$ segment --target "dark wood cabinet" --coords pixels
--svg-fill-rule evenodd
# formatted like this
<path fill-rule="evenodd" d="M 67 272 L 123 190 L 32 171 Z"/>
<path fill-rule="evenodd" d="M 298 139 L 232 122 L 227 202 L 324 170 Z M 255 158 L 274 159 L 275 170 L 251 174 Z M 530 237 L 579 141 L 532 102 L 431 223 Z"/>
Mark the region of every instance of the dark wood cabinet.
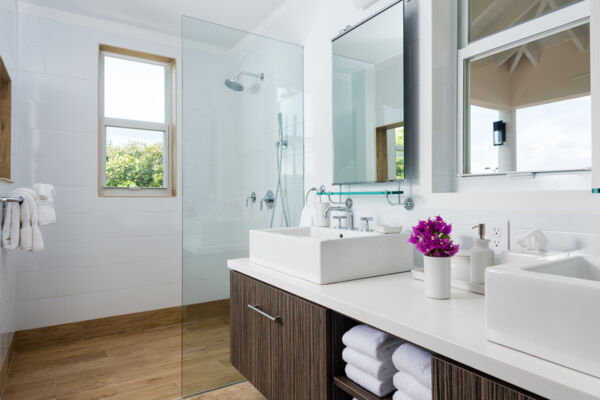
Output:
<path fill-rule="evenodd" d="M 542 398 L 522 390 L 472 369 L 458 364 L 452 361 L 434 356 L 432 359 L 432 378 L 433 400 L 540 400 Z"/>
<path fill-rule="evenodd" d="M 371 394 L 346 378 L 344 370 L 345 364 L 341 357 L 343 346 L 341 338 L 346 331 L 360 322 L 232 270 L 230 277 L 231 362 L 268 400 L 349 400 L 355 397 L 361 400 L 385 400 Z M 432 357 L 432 400 L 538 400 L 542 398 L 435 353 Z"/>
<path fill-rule="evenodd" d="M 327 400 L 331 381 L 329 363 L 329 311 L 325 308 L 236 272 L 231 271 L 231 362 L 254 386 L 270 400 Z"/>

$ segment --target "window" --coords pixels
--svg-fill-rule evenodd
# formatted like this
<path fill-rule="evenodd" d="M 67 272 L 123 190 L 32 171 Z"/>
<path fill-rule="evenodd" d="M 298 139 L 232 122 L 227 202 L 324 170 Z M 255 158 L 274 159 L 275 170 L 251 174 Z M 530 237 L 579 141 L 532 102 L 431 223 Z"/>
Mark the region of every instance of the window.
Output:
<path fill-rule="evenodd" d="M 176 84 L 174 78 L 174 59 L 101 45 L 100 50 L 100 155 L 99 194 L 106 196 L 173 196 L 175 192 L 174 161 L 174 120 L 173 92 Z"/>
<path fill-rule="evenodd" d="M 459 175 L 529 173 L 586 172 L 591 169 L 591 106 L 589 1 L 549 0 L 522 1 L 462 0 L 469 11 L 468 24 L 462 27 L 463 46 L 459 51 L 459 105 L 462 116 L 459 120 L 460 145 Z M 494 122 L 505 122 L 504 142 L 494 141 Z"/>

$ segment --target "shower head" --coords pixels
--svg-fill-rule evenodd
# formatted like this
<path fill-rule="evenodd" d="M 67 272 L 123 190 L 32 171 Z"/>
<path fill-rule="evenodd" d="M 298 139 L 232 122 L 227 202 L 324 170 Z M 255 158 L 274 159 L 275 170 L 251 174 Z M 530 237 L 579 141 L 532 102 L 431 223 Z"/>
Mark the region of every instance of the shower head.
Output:
<path fill-rule="evenodd" d="M 236 81 L 230 79 L 226 79 L 224 82 L 225 86 L 231 90 L 240 92 L 244 90 L 244 89 L 243 85 Z"/>
<path fill-rule="evenodd" d="M 264 73 L 258 73 L 258 74 L 242 71 L 231 79 L 225 79 L 224 83 L 226 87 L 232 90 L 240 92 L 244 90 L 244 86 L 238 81 L 244 76 L 249 76 L 257 79 L 261 81 L 264 80 Z"/>

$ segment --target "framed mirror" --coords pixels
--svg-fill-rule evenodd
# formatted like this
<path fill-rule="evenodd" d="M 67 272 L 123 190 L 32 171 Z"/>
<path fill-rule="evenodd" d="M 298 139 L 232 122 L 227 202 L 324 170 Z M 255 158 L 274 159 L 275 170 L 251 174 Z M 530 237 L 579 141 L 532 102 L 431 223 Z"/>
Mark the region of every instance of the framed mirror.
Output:
<path fill-rule="evenodd" d="M 334 160 L 334 184 L 347 184 L 385 182 L 394 182 L 405 178 L 404 84 L 404 2 L 398 1 L 364 21 L 353 27 L 348 28 L 332 40 L 333 120 Z"/>

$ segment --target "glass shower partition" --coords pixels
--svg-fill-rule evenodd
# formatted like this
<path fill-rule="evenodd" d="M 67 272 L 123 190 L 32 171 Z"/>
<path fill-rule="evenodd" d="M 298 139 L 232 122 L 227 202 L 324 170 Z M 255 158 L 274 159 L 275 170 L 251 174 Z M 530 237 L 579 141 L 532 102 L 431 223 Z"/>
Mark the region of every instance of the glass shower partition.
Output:
<path fill-rule="evenodd" d="M 236 383 L 244 379 L 229 363 L 229 272 L 226 265 L 228 259 L 248 256 L 248 233 L 250 229 L 297 226 L 303 205 L 304 150 L 303 145 L 303 50 L 300 46 L 188 17 L 182 17 L 182 123 L 183 127 L 182 216 L 183 220 L 182 287 L 183 316 L 182 331 L 182 398 Z"/>

